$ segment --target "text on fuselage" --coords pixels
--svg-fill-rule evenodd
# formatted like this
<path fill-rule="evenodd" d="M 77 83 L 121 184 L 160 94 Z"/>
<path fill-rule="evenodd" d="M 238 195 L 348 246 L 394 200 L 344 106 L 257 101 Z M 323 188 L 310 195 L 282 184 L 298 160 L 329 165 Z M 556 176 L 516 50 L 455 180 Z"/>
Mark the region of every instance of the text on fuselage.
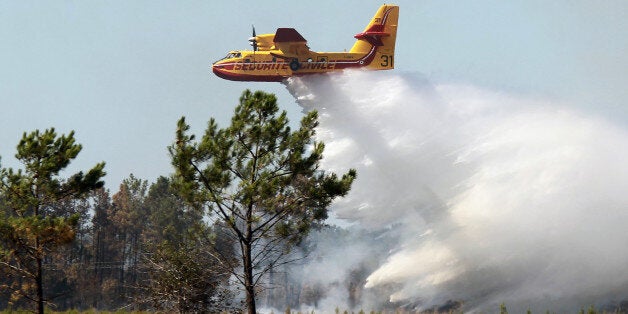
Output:
<path fill-rule="evenodd" d="M 234 70 L 249 71 L 281 70 L 286 70 L 290 68 L 289 63 L 282 62 L 278 63 L 270 63 L 266 62 L 262 63 L 253 62 L 251 63 L 236 63 L 234 66 Z M 299 69 L 302 70 L 314 69 L 327 70 L 334 70 L 336 63 L 334 62 L 301 62 Z"/>

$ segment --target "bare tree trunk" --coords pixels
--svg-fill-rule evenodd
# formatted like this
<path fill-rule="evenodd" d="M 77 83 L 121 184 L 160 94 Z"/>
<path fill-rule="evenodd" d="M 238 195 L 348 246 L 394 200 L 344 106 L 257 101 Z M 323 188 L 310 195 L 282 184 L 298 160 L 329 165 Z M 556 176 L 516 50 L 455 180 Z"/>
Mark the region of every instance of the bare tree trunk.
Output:
<path fill-rule="evenodd" d="M 274 288 L 275 290 L 274 281 L 274 268 L 271 264 L 269 271 L 268 270 L 269 276 L 269 282 L 270 290 L 268 290 L 267 294 L 266 303 L 265 307 L 274 307 L 275 304 L 274 299 Z"/>
<path fill-rule="evenodd" d="M 256 314 L 255 289 L 253 278 L 252 251 L 251 243 L 249 242 L 244 244 L 244 269 L 246 297 L 246 301 L 247 309 L 249 314 Z"/>
<path fill-rule="evenodd" d="M 43 254 L 44 250 L 40 241 L 39 235 L 35 235 L 35 249 L 36 269 L 35 278 L 36 284 L 36 288 L 37 314 L 44 314 L 44 308 L 43 285 Z M 36 206 L 34 209 L 34 215 L 37 216 L 39 215 L 39 208 Z"/>
<path fill-rule="evenodd" d="M 36 279 L 37 301 L 37 312 L 40 314 L 44 314 L 44 308 L 43 285 L 43 279 L 42 262 L 42 258 L 38 256 L 36 259 L 37 263 Z"/>
<path fill-rule="evenodd" d="M 244 250 L 243 254 L 245 283 L 247 310 L 248 308 L 248 314 L 256 314 L 255 287 L 253 273 L 252 249 L 253 243 L 253 204 L 253 200 L 250 200 L 246 213 L 246 231 L 243 246 Z M 257 164 L 257 159 L 254 160 L 254 170 Z"/>

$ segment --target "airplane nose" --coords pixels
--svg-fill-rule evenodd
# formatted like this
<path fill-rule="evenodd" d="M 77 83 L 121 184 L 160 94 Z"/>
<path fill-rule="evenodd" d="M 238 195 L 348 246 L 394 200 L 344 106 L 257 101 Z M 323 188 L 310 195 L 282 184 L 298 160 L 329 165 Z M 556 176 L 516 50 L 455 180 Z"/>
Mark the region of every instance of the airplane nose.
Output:
<path fill-rule="evenodd" d="M 213 64 L 212 65 L 212 71 L 215 75 L 224 79 L 232 80 L 231 76 L 229 74 L 226 70 L 224 65 L 219 63 L 215 63 Z"/>
<path fill-rule="evenodd" d="M 225 68 L 224 67 L 223 65 L 218 63 L 219 62 L 216 62 L 212 64 L 212 71 L 215 73 L 221 69 Z"/>

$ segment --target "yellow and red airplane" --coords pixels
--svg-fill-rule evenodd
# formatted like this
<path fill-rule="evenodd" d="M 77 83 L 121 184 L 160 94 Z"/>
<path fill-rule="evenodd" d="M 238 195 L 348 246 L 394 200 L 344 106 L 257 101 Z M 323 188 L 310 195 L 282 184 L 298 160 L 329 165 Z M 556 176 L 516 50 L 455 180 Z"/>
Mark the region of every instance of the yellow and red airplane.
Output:
<path fill-rule="evenodd" d="M 244 50 L 230 51 L 227 56 L 211 65 L 213 72 L 218 76 L 224 79 L 236 81 L 275 81 L 279 82 L 289 77 L 337 71 L 349 68 L 358 68 L 362 67 L 374 70 L 386 70 L 394 68 L 394 55 L 399 9 L 397 5 L 383 5 L 378 10 L 363 32 L 359 33 L 354 36 L 357 40 L 349 52 L 317 52 L 310 50 L 305 39 L 294 28 L 278 28 L 275 34 L 268 34 L 256 35 L 253 27 L 253 36 L 249 40 L 254 50 Z"/>

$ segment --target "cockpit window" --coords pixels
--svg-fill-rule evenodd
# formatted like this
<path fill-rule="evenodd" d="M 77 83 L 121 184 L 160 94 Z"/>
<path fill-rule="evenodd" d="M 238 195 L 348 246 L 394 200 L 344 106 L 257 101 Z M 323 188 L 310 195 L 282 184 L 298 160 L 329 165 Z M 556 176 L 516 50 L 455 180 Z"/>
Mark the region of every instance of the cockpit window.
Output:
<path fill-rule="evenodd" d="M 241 57 L 241 53 L 239 52 L 231 52 L 227 54 L 223 59 L 224 61 L 224 59 L 239 58 Z"/>
<path fill-rule="evenodd" d="M 238 51 L 231 51 L 233 52 L 229 52 L 226 56 L 219 60 L 213 63 L 215 63 L 224 60 L 228 59 L 237 58 L 241 58 L 242 56 L 242 54 Z"/>

